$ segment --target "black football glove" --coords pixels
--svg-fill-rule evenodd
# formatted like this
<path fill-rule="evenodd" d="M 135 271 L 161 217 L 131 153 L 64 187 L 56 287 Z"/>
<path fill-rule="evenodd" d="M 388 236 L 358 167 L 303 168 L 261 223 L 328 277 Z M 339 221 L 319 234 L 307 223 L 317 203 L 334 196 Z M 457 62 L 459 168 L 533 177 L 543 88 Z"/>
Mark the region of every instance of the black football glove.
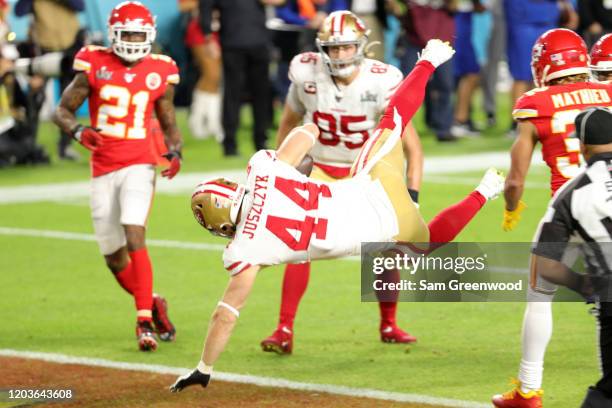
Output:
<path fill-rule="evenodd" d="M 408 187 L 408 192 L 412 200 L 415 204 L 418 204 L 419 195 L 419 191 L 409 188 Z"/>
<path fill-rule="evenodd" d="M 170 386 L 170 392 L 180 392 L 186 387 L 193 385 L 200 384 L 203 388 L 207 387 L 210 380 L 210 374 L 205 374 L 201 372 L 196 368 L 191 372 L 179 377 L 174 384 Z"/>

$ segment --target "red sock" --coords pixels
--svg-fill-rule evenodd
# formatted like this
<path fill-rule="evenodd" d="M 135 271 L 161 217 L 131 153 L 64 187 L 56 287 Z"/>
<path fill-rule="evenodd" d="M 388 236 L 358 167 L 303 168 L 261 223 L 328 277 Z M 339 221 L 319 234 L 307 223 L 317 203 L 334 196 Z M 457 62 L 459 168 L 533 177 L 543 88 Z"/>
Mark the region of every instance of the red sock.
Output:
<path fill-rule="evenodd" d="M 136 277 L 133 272 L 132 263 L 128 261 L 128 262 L 124 269 L 113 275 L 121 287 L 127 292 L 132 295 L 134 294 L 136 286 Z"/>
<path fill-rule="evenodd" d="M 135 302 L 139 321 L 152 321 L 151 313 L 153 301 L 152 296 L 152 267 L 146 247 L 145 247 L 129 253 L 132 263 L 132 267 L 134 272 L 136 285 L 134 292 Z"/>
<path fill-rule="evenodd" d="M 380 327 L 383 328 L 389 326 L 394 326 L 396 323 L 396 319 L 397 301 L 399 293 L 400 292 L 388 290 L 386 291 L 376 291 L 376 296 L 379 301 L 380 317 Z M 398 269 L 386 269 L 379 277 L 384 283 L 395 283 L 399 282 L 400 276 Z"/>
<path fill-rule="evenodd" d="M 381 329 L 385 327 L 392 326 L 396 326 L 396 318 L 397 302 L 379 302 L 380 316 L 381 319 L 380 324 Z"/>
<path fill-rule="evenodd" d="M 281 303 L 279 325 L 287 326 L 292 330 L 294 320 L 300 300 L 305 292 L 308 284 L 310 269 L 310 263 L 303 263 L 299 264 L 290 264 L 286 266 L 283 282 Z"/>
<path fill-rule="evenodd" d="M 441 243 L 439 244 L 450 242 L 458 235 L 485 204 L 486 200 L 479 192 L 474 191 L 458 203 L 443 210 L 431 220 L 429 224 L 430 240 L 431 244 Z"/>

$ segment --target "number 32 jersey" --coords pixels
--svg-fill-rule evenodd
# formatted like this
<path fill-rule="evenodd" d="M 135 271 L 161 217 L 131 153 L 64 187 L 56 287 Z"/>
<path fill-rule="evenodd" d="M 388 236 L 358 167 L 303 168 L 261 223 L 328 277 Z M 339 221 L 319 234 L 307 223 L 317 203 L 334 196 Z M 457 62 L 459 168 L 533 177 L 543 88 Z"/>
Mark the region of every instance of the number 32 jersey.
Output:
<path fill-rule="evenodd" d="M 233 275 L 241 272 L 252 265 L 262 266 L 301 262 L 319 259 L 332 258 L 359 253 L 361 242 L 387 242 L 398 233 L 399 229 L 392 204 L 379 181 L 374 181 L 366 174 L 331 183 L 317 182 L 301 174 L 293 167 L 276 158 L 276 152 L 262 149 L 250 159 L 247 171 L 246 194 L 242 206 L 240 219 L 234 238 L 227 246 L 223 255 L 224 266 Z"/>
<path fill-rule="evenodd" d="M 287 99 L 288 105 L 294 112 L 304 114 L 304 123 L 313 123 L 319 127 L 321 135 L 310 153 L 316 163 L 341 168 L 350 168 L 360 149 L 376 127 L 379 117 L 384 111 L 391 96 L 403 78 L 401 72 L 395 67 L 370 59 L 364 59 L 357 69 L 360 71 L 357 77 L 346 87 L 337 84 L 328 73 L 318 53 L 309 52 L 297 55 L 292 61 L 290 66 L 289 77 L 292 82 Z"/>
<path fill-rule="evenodd" d="M 90 46 L 80 49 L 75 58 L 72 68 L 87 75 L 90 87 L 89 106 L 91 126 L 98 129 L 104 137 L 104 145 L 92 153 L 92 175 L 96 177 L 133 164 L 155 164 L 158 160 L 153 154 L 149 138 L 149 129 L 155 102 L 165 93 L 168 84 L 177 85 L 179 81 L 178 69 L 172 58 L 162 55 L 150 54 L 131 67 L 125 66 L 120 59 L 109 48 Z"/>
<path fill-rule="evenodd" d="M 584 82 L 570 84 L 556 85 L 535 89 L 526 93 L 517 100 L 513 112 L 514 120 L 528 120 L 536 126 L 539 140 L 542 144 L 542 157 L 551 170 L 551 190 L 553 194 L 568 180 L 573 177 L 579 172 L 580 164 L 579 139 L 568 137 L 574 130 L 574 120 L 581 111 L 592 106 L 612 107 L 612 89 L 608 84 Z"/>

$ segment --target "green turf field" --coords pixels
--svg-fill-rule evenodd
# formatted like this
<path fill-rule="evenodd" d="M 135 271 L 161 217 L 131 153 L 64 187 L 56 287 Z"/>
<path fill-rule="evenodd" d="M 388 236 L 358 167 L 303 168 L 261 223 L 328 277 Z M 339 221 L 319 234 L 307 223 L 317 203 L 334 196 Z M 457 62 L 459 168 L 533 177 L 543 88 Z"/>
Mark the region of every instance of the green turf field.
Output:
<path fill-rule="evenodd" d="M 492 394 L 505 391 L 509 377 L 516 376 L 520 355 L 520 334 L 524 303 L 497 303 L 436 304 L 406 303 L 399 305 L 399 324 L 420 338 L 416 346 L 387 345 L 378 341 L 378 305 L 360 302 L 359 264 L 353 260 L 317 262 L 295 326 L 296 340 L 294 356 L 284 357 L 260 352 L 259 342 L 275 328 L 280 295 L 281 267 L 263 270 L 227 350 L 215 367 L 220 371 L 279 377 L 301 381 L 354 386 L 486 402 Z M 168 298 L 178 333 L 176 344 L 161 344 L 157 353 L 145 354 L 136 351 L 132 302 L 109 275 L 94 242 L 0 235 L 0 279 L 3 333 L 0 337 L 0 348 L 45 351 L 126 361 L 189 367 L 198 362 L 207 321 L 227 281 L 219 252 L 150 247 L 155 274 L 155 289 Z M 554 304 L 554 334 L 547 354 L 544 385 L 546 404 L 560 408 L 577 406 L 587 387 L 597 378 L 594 321 L 583 304 Z M 502 199 L 489 203 L 458 239 L 466 241 L 529 241 L 548 201 L 547 170 L 536 166 L 528 179 L 534 185 L 526 190 L 525 200 L 529 206 L 516 231 L 505 234 L 501 229 Z M 85 233 L 93 233 L 86 199 L 0 205 L 0 226 Z M 194 221 L 189 209 L 189 195 L 157 194 L 150 220 L 148 239 L 154 239 L 223 244 L 223 240 L 207 235 Z M 437 175 L 422 188 L 421 210 L 427 220 L 471 190 L 483 172 Z M 0 187 L 82 180 L 88 179 L 88 164 L 82 163 L 55 163 L 49 167 L 21 168 L 0 171 Z M 242 158 L 222 162 L 219 147 L 212 141 L 186 139 L 184 172 L 243 167 L 251 151 L 248 145 L 248 120 L 241 131 Z M 505 122 L 482 138 L 439 147 L 425 131 L 424 142 L 427 155 L 452 155 L 492 150 L 507 150 L 511 142 L 500 135 Z M 48 147 L 56 141 L 55 129 L 46 124 L 39 139 Z M 185 115 L 180 113 L 181 125 L 186 134 Z"/>

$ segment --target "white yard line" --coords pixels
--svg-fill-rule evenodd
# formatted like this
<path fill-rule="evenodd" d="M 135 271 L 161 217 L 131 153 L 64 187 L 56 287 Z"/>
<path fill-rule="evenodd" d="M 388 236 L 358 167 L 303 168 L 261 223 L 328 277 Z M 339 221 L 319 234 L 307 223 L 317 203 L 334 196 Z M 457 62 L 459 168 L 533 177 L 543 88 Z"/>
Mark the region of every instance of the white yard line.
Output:
<path fill-rule="evenodd" d="M 41 238 L 47 238 L 69 240 L 79 241 L 96 242 L 94 234 L 79 233 L 51 230 L 43 230 L 22 228 L 0 227 L 0 235 L 17 236 L 23 236 Z M 222 251 L 226 245 L 181 241 L 165 240 L 147 239 L 147 246 L 154 247 L 170 248 L 199 250 Z"/>
<path fill-rule="evenodd" d="M 479 180 L 474 182 L 457 179 L 446 179 L 440 176 L 446 174 L 457 174 L 474 171 L 483 170 L 492 167 L 505 170 L 510 166 L 509 154 L 505 152 L 492 152 L 468 155 L 426 158 L 424 171 L 426 183 L 431 175 L 439 175 L 434 179 L 455 184 L 463 184 L 476 185 Z M 89 197 L 90 191 L 89 181 L 25 185 L 9 187 L 0 187 L 0 204 L 37 202 L 44 201 L 57 201 L 68 202 Z M 201 180 L 222 176 L 234 179 L 238 181 L 244 181 L 245 171 L 241 170 L 223 170 L 211 172 L 195 173 L 179 173 L 176 178 L 170 181 L 161 177 L 157 179 L 156 189 L 158 193 L 167 194 L 182 194 L 192 191 Z M 532 165 L 542 164 L 539 155 L 534 155 Z M 435 182 L 433 177 L 431 182 Z"/>
<path fill-rule="evenodd" d="M 39 238 L 44 238 L 79 241 L 86 242 L 97 242 L 93 234 L 69 232 L 65 231 L 30 229 L 26 228 L 4 227 L 0 226 L 0 235 L 13 236 L 21 236 Z M 226 245 L 218 244 L 202 243 L 185 241 L 165 240 L 147 239 L 147 246 L 152 247 L 171 248 L 189 250 L 223 251 Z M 500 266 L 489 266 L 488 271 L 497 273 L 527 274 L 529 270 L 522 268 L 515 268 Z M 360 262 L 361 258 L 357 256 L 339 258 L 343 260 L 356 261 Z"/>
<path fill-rule="evenodd" d="M 215 381 L 222 381 L 229 382 L 313 392 L 323 392 L 329 394 L 368 398 L 399 402 L 417 403 L 449 407 L 464 408 L 487 408 L 491 405 L 478 402 L 449 399 L 417 394 L 381 391 L 373 389 L 300 382 L 279 378 L 266 377 L 231 373 L 215 372 L 213 377 Z M 82 357 L 53 353 L 0 349 L 0 356 L 30 359 L 62 364 L 75 364 L 96 367 L 100 367 L 132 371 L 150 372 L 158 374 L 181 375 L 189 371 L 189 368 L 173 367 L 169 366 L 122 362 L 96 358 Z"/>

